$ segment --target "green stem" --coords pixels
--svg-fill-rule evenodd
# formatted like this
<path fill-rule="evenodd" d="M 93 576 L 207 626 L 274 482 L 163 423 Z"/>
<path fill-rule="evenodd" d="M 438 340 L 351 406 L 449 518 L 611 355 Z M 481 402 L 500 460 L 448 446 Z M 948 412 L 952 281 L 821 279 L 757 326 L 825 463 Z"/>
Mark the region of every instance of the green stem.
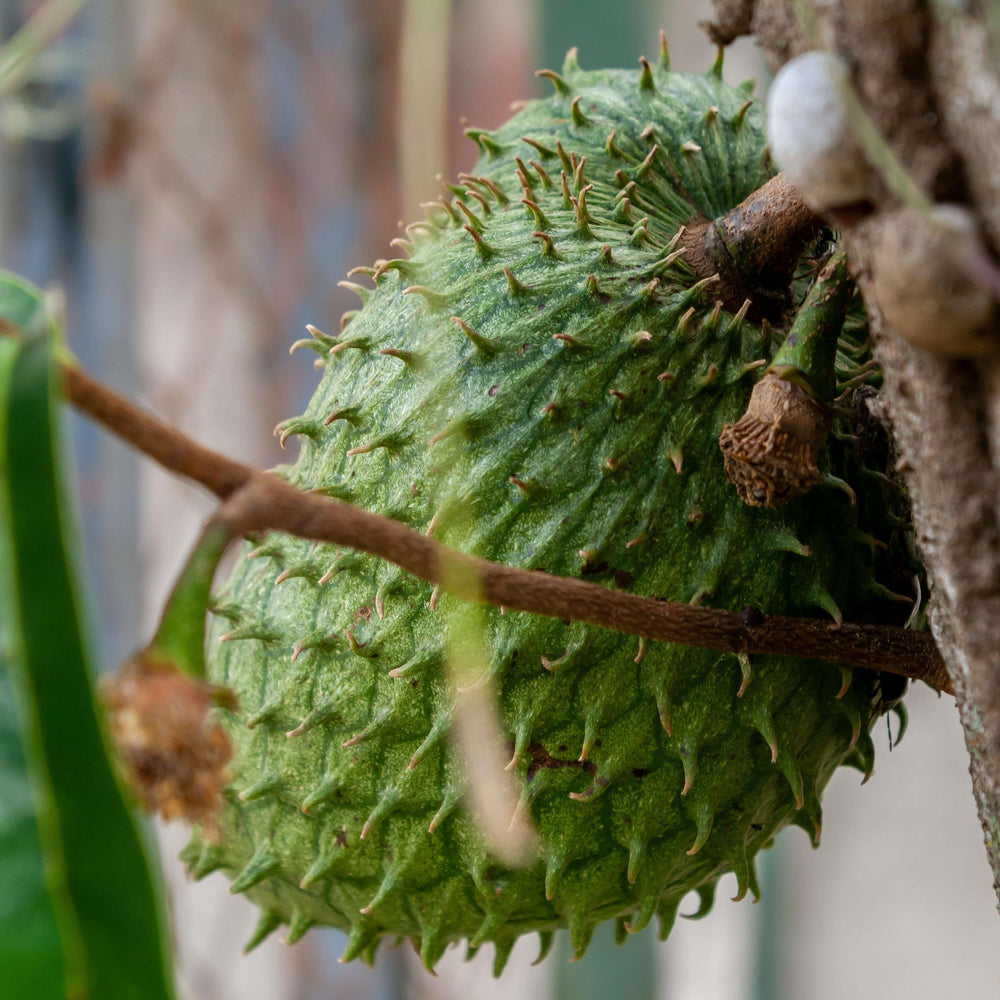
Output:
<path fill-rule="evenodd" d="M 213 518 L 205 525 L 168 598 L 157 632 L 143 656 L 147 662 L 160 661 L 168 663 L 185 673 L 199 679 L 206 677 L 205 653 L 205 618 L 208 608 L 212 580 L 224 552 L 234 537 L 232 529 Z"/>
<path fill-rule="evenodd" d="M 802 387 L 825 403 L 830 402 L 835 392 L 835 361 L 838 341 L 847 307 L 854 292 L 854 285 L 848 273 L 846 255 L 839 250 L 830 258 L 807 295 L 786 338 L 767 370 Z"/>

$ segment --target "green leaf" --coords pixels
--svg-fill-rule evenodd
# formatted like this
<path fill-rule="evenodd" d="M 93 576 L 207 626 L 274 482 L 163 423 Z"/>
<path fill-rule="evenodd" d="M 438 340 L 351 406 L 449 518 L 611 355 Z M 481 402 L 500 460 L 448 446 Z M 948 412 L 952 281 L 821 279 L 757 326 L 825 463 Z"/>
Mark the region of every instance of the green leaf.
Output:
<path fill-rule="evenodd" d="M 10 670 L 13 662 L 22 655 L 11 586 L 12 562 L 5 495 L 0 495 L 0 518 L 5 530 L 0 530 L 0 980 L 13 996 L 56 997 L 64 988 L 65 970 L 55 909 L 46 885 L 35 799 L 28 776 Z M 14 340 L 0 340 L 0 399 L 7 398 L 10 377 L 19 349 Z M 6 406 L 0 409 L 0 436 L 5 437 Z M 3 464 L 0 458 L 0 480 L 3 476 Z"/>
<path fill-rule="evenodd" d="M 6 327 L 12 328 L 7 332 L 19 331 L 23 335 L 30 335 L 44 330 L 46 326 L 46 319 L 43 296 L 38 288 L 17 275 L 7 271 L 0 270 L 0 319 Z"/>
<path fill-rule="evenodd" d="M 70 553 L 74 542 L 62 483 L 60 446 L 54 400 L 56 380 L 48 335 L 29 335 L 0 351 L 9 372 L 7 391 L 0 399 L 0 597 L 6 682 L 15 696 L 37 825 L 33 842 L 28 821 L 18 843 L 31 856 L 34 843 L 40 845 L 49 905 L 40 898 L 38 859 L 16 868 L 8 854 L 0 855 L 0 876 L 16 898 L 23 898 L 22 913 L 36 915 L 39 933 L 6 958 L 14 968 L 0 970 L 4 990 L 15 977 L 64 970 L 64 982 L 53 991 L 50 976 L 46 987 L 13 995 L 121 1000 L 166 1000 L 172 996 L 162 904 L 138 831 L 114 773 L 93 692 Z M 46 327 L 39 293 L 22 282 L 0 274 L 0 318 L 18 327 Z M 3 760 L 4 778 L 16 784 L 15 754 L 8 749 Z M 52 953 L 52 922 L 60 929 L 60 951 Z M 0 901 L 0 919 L 18 920 Z M 0 942 L 11 928 L 0 925 Z"/>

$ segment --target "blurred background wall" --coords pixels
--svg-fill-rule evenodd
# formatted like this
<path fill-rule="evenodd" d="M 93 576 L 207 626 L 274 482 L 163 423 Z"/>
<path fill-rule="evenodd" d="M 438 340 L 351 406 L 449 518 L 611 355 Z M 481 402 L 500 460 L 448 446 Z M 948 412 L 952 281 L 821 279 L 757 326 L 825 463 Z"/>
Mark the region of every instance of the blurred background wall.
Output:
<path fill-rule="evenodd" d="M 509 115 L 510 102 L 541 93 L 533 68 L 560 65 L 565 49 L 577 44 L 583 66 L 634 66 L 640 53 L 655 53 L 657 28 L 667 29 L 675 69 L 705 71 L 715 55 L 697 24 L 711 12 L 704 0 L 92 0 L 0 105 L 0 265 L 64 290 L 71 345 L 89 368 L 200 440 L 239 459 L 267 466 L 286 460 L 270 432 L 279 419 L 301 411 L 317 379 L 309 362 L 286 353 L 306 322 L 333 329 L 354 296 L 337 285 L 351 266 L 389 255 L 388 242 L 440 191 L 435 175 L 453 176 L 476 159 L 462 122 L 494 127 Z M 877 774 L 863 791 L 850 771 L 837 775 L 828 791 L 823 849 L 814 853 L 802 833 L 789 831 L 762 864 L 763 901 L 728 904 L 725 882 L 713 913 L 699 922 L 680 921 L 666 945 L 646 931 L 618 949 L 605 927 L 582 962 L 570 966 L 566 944 L 535 968 L 536 941 L 520 942 L 501 981 L 490 979 L 490 954 L 464 965 L 461 950 L 450 951 L 432 979 L 407 950 L 381 951 L 375 970 L 336 963 L 345 939 L 335 931 L 313 931 L 292 949 L 272 939 L 247 958 L 240 954 L 256 917 L 245 900 L 230 897 L 221 875 L 190 885 L 173 859 L 186 836 L 181 828 L 160 830 L 184 994 L 191 1000 L 319 1000 L 323 998 L 574 998 L 776 1000 L 996 995 L 1000 980 L 997 922 L 953 704 L 918 690 L 909 699 L 912 723 L 904 743 L 890 754 L 884 732 Z M 160 472 L 74 418 L 73 428 L 95 624 L 102 662 L 114 664 L 147 637 L 170 580 L 210 503 L 206 496 Z M 754 76 L 763 95 L 767 73 L 748 40 L 727 52 L 725 74 L 733 84 Z M 26 0 L 0 0 L 0 37 L 7 37 L 43 4 Z M 74 0 L 49 0 L 46 9 L 72 15 Z"/>

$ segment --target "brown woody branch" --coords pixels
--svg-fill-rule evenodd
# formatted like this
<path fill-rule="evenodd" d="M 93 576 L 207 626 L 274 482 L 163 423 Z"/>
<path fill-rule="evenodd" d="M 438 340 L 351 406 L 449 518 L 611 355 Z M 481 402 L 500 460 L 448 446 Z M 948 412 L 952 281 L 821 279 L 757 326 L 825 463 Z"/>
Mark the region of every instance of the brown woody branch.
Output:
<path fill-rule="evenodd" d="M 142 411 L 129 401 L 89 376 L 79 367 L 61 364 L 60 371 L 66 396 L 74 406 L 168 470 L 199 483 L 223 500 L 255 476 L 256 470 L 199 445 L 169 425 Z"/>
<path fill-rule="evenodd" d="M 930 636 L 898 627 L 846 624 L 836 628 L 821 620 L 732 612 L 635 596 L 576 579 L 508 567 L 455 551 L 398 522 L 319 495 L 301 492 L 269 474 L 261 473 L 205 448 L 147 414 L 79 370 L 65 365 L 62 370 L 66 394 L 74 405 L 168 469 L 204 485 L 226 503 L 225 517 L 239 533 L 269 529 L 353 548 L 393 562 L 427 582 L 441 586 L 444 566 L 453 580 L 458 566 L 476 575 L 484 601 L 509 609 L 588 623 L 649 639 L 745 654 L 769 654 L 830 661 L 863 668 L 882 670 L 921 680 L 940 691 L 952 691 L 940 656 Z"/>

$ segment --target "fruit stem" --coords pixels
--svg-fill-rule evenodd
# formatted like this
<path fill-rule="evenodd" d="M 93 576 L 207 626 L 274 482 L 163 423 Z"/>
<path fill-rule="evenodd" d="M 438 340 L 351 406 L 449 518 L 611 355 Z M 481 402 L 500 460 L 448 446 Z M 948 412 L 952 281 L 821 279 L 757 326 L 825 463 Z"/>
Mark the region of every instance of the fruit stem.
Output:
<path fill-rule="evenodd" d="M 176 581 L 165 606 L 156 634 L 143 655 L 145 660 L 167 663 L 186 674 L 203 680 L 207 675 L 204 652 L 205 617 L 209 609 L 211 584 L 218 565 L 226 549 L 235 536 L 225 522 L 212 517 L 205 525 Z"/>
<path fill-rule="evenodd" d="M 831 402 L 835 391 L 835 362 L 838 341 L 848 305 L 855 289 L 848 273 L 846 253 L 839 251 L 832 255 L 821 271 L 802 304 L 791 329 L 767 370 L 801 385 L 824 403 Z"/>
<path fill-rule="evenodd" d="M 804 246 L 812 236 L 820 221 L 805 203 L 783 173 L 779 173 L 751 194 L 741 203 L 714 222 L 715 239 L 744 278 L 770 285 L 788 281 Z"/>
<path fill-rule="evenodd" d="M 686 250 L 685 258 L 700 280 L 718 274 L 722 280 L 720 297 L 728 311 L 735 312 L 749 297 L 753 318 L 776 318 L 784 308 L 793 271 L 804 247 L 814 236 L 821 221 L 804 202 L 784 174 L 778 173 L 725 215 L 713 220 L 702 217 L 689 221 L 682 245 Z"/>

